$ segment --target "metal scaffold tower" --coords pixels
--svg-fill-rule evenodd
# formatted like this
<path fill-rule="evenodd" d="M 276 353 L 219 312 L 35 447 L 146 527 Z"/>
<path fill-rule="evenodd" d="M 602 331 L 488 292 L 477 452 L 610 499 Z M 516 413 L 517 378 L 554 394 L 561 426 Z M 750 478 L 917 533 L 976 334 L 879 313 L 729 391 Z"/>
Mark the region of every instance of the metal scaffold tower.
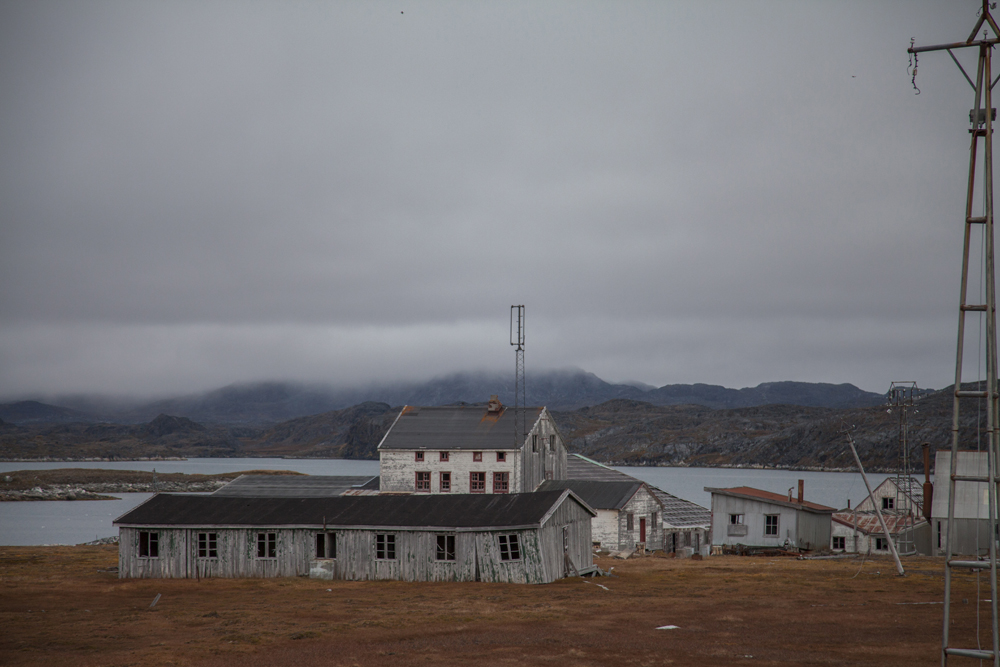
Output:
<path fill-rule="evenodd" d="M 989 0 L 983 0 L 975 27 L 966 41 L 935 46 L 911 47 L 908 51 L 914 59 L 924 52 L 947 51 L 975 91 L 975 103 L 970 113 L 971 141 L 965 220 L 955 377 L 950 470 L 947 474 L 949 483 L 947 535 L 945 542 L 944 598 L 941 664 L 947 666 L 949 658 L 955 656 L 991 661 L 995 667 L 1000 667 L 1000 636 L 998 632 L 997 571 L 997 483 L 1000 478 L 998 466 L 998 408 L 993 196 L 992 137 L 995 110 L 992 105 L 992 88 L 998 82 L 992 79 L 992 52 L 1000 37 L 1000 29 L 991 14 Z M 952 646 L 950 634 L 951 583 L 955 571 L 984 571 L 989 572 L 992 641 L 989 648 L 984 648 L 976 635 L 977 648 Z M 987 491 L 989 538 L 988 558 L 956 553 L 956 485 L 970 483 L 985 484 Z M 986 405 L 987 475 L 958 475 L 960 409 L 963 399 L 977 399 Z M 986 375 L 985 387 L 978 383 L 974 390 L 962 385 L 963 358 L 966 333 L 966 315 L 972 311 L 986 321 L 979 351 L 984 361 L 978 370 Z M 985 289 L 971 304 L 968 300 L 970 265 L 970 243 L 973 227 L 982 232 L 982 267 Z M 979 52 L 975 81 L 970 77 L 952 51 L 975 49 Z M 973 205 L 977 180 L 981 181 L 983 214 L 974 216 Z M 981 177 L 976 179 L 980 167 L 977 153 L 981 141 L 983 145 Z M 946 471 L 937 470 L 938 478 Z M 970 645 L 972 640 L 962 637 Z"/>
<path fill-rule="evenodd" d="M 911 500 L 914 496 L 913 482 L 911 478 L 910 461 L 910 447 L 908 441 L 908 410 L 914 405 L 917 388 L 916 382 L 908 381 L 893 381 L 887 395 L 890 411 L 895 411 L 899 420 L 898 442 L 899 454 L 899 464 L 895 477 L 895 494 L 893 512 L 898 518 L 895 529 L 897 537 L 896 546 L 899 554 L 904 556 L 916 554 L 913 531 L 915 524 L 915 513 L 923 510 L 914 506 Z"/>
<path fill-rule="evenodd" d="M 524 366 L 525 320 L 525 305 L 512 305 L 510 319 L 510 344 L 516 347 L 515 380 L 514 393 L 514 410 L 515 414 L 514 427 L 515 447 L 519 449 L 526 439 L 525 414 L 525 389 Z"/>

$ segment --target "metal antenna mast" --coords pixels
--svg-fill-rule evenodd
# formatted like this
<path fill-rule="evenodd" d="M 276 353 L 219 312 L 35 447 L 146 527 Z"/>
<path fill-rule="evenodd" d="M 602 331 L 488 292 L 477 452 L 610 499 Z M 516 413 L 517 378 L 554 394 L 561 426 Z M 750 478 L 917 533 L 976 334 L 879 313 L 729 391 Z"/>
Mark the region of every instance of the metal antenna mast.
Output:
<path fill-rule="evenodd" d="M 946 667 L 950 655 L 992 661 L 993 667 L 1000 667 L 1000 633 L 998 629 L 997 550 L 997 483 L 1000 478 L 998 463 L 998 403 L 995 281 L 992 150 L 992 124 L 995 119 L 995 110 L 992 106 L 992 89 L 996 82 L 992 77 L 992 49 L 1000 40 L 1000 29 L 991 14 L 989 0 L 983 0 L 977 23 L 965 42 L 923 47 L 911 47 L 908 51 L 914 58 L 922 52 L 947 51 L 975 91 L 975 103 L 970 113 L 971 129 L 970 163 L 967 190 L 957 346 L 948 505 L 941 659 L 942 666 Z M 949 634 L 952 571 L 956 569 L 975 571 L 989 568 L 992 641 L 991 649 L 956 648 L 950 645 Z M 988 491 L 989 531 L 989 562 L 978 560 L 978 554 L 971 560 L 955 559 L 957 530 L 955 525 L 956 487 L 957 483 L 986 483 Z M 988 475 L 958 475 L 959 427 L 960 401 L 966 398 L 985 400 L 987 411 Z M 965 334 L 965 316 L 969 311 L 985 314 L 985 338 L 982 344 L 985 352 L 986 389 L 966 390 L 962 387 L 963 353 Z M 985 303 L 967 303 L 970 259 L 970 240 L 972 227 L 981 225 L 983 233 L 983 267 L 985 282 Z M 984 212 L 982 216 L 973 216 L 973 204 L 977 167 L 977 150 L 981 138 L 984 145 L 982 184 Z M 975 47 L 978 51 L 978 64 L 975 80 L 970 78 L 952 51 Z M 984 25 L 993 30 L 994 37 L 988 38 L 985 29 L 981 40 L 975 38 Z"/>
<path fill-rule="evenodd" d="M 917 383 L 910 381 L 893 381 L 887 394 L 889 409 L 897 412 L 899 420 L 898 442 L 899 446 L 899 466 L 896 473 L 896 493 L 893 512 L 897 517 L 896 528 L 896 545 L 900 555 L 912 555 L 916 553 L 913 534 L 915 512 L 922 511 L 912 504 L 913 493 L 910 466 L 910 447 L 908 441 L 908 409 L 914 405 Z M 886 539 L 893 539 L 888 534 Z"/>
<path fill-rule="evenodd" d="M 525 320 L 525 305 L 512 305 L 510 319 L 510 344 L 516 347 L 516 353 L 514 399 L 514 408 L 515 414 L 514 427 L 515 447 L 520 448 L 526 439 L 525 424 L 525 389 L 524 366 Z"/>

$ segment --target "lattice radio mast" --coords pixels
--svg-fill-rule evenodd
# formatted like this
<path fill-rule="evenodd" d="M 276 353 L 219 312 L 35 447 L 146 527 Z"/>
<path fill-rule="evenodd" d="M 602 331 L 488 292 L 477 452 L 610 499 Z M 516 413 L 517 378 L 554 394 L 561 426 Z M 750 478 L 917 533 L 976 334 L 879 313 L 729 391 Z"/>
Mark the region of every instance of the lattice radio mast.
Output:
<path fill-rule="evenodd" d="M 919 510 L 912 503 L 913 494 L 910 464 L 911 448 L 908 441 L 908 409 L 913 407 L 918 390 L 917 383 L 912 381 L 893 381 L 887 394 L 887 401 L 890 411 L 896 411 L 899 422 L 898 438 L 899 454 L 899 465 L 896 472 L 895 480 L 896 492 L 894 500 L 894 513 L 896 517 L 896 546 L 900 555 L 912 555 L 916 553 L 913 532 L 915 524 L 915 512 Z M 888 534 L 886 539 L 893 539 Z"/>
<path fill-rule="evenodd" d="M 947 666 L 949 657 L 956 656 L 992 661 L 993 667 L 1000 667 L 1000 634 L 998 630 L 997 549 L 997 483 L 1000 478 L 998 463 L 998 407 L 997 360 L 992 146 L 992 138 L 995 110 L 992 105 L 992 88 L 997 82 L 992 79 L 992 49 L 1000 40 L 1000 29 L 991 14 L 989 0 L 983 0 L 977 24 L 965 42 L 923 47 L 911 46 L 908 51 L 915 60 L 920 52 L 947 51 L 975 91 L 975 103 L 970 113 L 971 133 L 970 163 L 967 190 L 957 346 L 948 505 L 941 661 L 943 667 Z M 949 635 L 952 572 L 956 569 L 970 571 L 989 570 L 992 641 L 991 649 L 952 647 Z M 960 483 L 986 483 L 988 491 L 989 533 L 989 560 L 955 558 L 955 531 L 956 485 Z M 987 409 L 988 475 L 958 475 L 959 421 L 961 399 L 984 399 Z M 985 336 L 979 351 L 985 353 L 986 389 L 979 385 L 975 391 L 962 389 L 963 352 L 965 333 L 965 320 L 967 312 L 978 312 L 985 318 Z M 982 267 L 985 280 L 985 303 L 967 303 L 969 278 L 971 229 L 982 225 L 983 239 Z M 978 162 L 977 151 L 981 139 L 984 145 L 982 184 L 984 213 L 981 217 L 973 215 L 973 200 Z M 975 80 L 971 78 L 951 51 L 975 47 L 978 51 L 978 62 Z M 993 31 L 993 38 L 984 30 L 982 39 L 975 38 L 983 26 Z M 944 471 L 935 471 L 939 478 Z"/>
<path fill-rule="evenodd" d="M 510 344 L 516 347 L 515 382 L 514 391 L 514 427 L 515 447 L 520 448 L 526 439 L 525 424 L 525 389 L 524 366 L 525 322 L 525 305 L 512 305 L 510 319 Z"/>

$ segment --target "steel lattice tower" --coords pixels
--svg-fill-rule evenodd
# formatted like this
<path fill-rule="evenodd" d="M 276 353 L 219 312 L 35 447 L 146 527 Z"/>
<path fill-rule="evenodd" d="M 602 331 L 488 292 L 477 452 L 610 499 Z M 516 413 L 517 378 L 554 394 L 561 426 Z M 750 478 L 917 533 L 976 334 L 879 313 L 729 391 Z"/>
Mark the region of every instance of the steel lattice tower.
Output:
<path fill-rule="evenodd" d="M 512 305 L 510 320 L 510 344 L 516 347 L 515 380 L 514 391 L 514 409 L 515 413 L 514 426 L 515 447 L 520 448 L 526 439 L 525 420 L 525 389 L 524 366 L 525 320 L 525 305 Z"/>
<path fill-rule="evenodd" d="M 998 632 L 997 571 L 997 484 L 1000 479 L 998 464 L 998 404 L 995 282 L 992 151 L 992 138 L 995 110 L 992 106 L 992 49 L 1000 40 L 1000 29 L 991 14 L 988 0 L 983 0 L 977 23 L 965 42 L 923 47 L 910 47 L 909 52 L 914 58 L 923 52 L 947 51 L 975 91 L 975 103 L 970 113 L 971 141 L 965 219 L 957 346 L 949 485 L 947 537 L 945 543 L 944 596 L 941 665 L 947 667 L 949 657 L 955 656 L 991 661 L 994 667 L 1000 667 L 1000 636 Z M 973 571 L 989 570 L 992 642 L 990 648 L 961 648 L 950 645 L 950 614 L 952 573 L 956 570 Z M 988 559 L 981 560 L 978 553 L 971 559 L 956 558 L 956 484 L 985 484 L 988 491 L 989 539 Z M 987 416 L 987 475 L 958 475 L 960 411 L 962 398 L 985 401 Z M 985 360 L 986 388 L 978 384 L 975 390 L 963 389 L 962 379 L 966 316 L 970 312 L 979 312 L 985 321 L 985 335 L 979 350 Z M 983 241 L 982 268 L 985 283 L 984 303 L 968 302 L 971 234 L 973 227 L 981 229 Z M 952 51 L 967 48 L 978 49 L 978 62 L 975 80 L 970 78 Z M 978 165 L 977 152 L 981 139 L 983 143 L 982 179 L 983 216 L 974 216 L 973 205 Z M 981 27 L 993 30 L 993 37 L 976 39 Z M 939 480 L 944 471 L 936 471 Z"/>

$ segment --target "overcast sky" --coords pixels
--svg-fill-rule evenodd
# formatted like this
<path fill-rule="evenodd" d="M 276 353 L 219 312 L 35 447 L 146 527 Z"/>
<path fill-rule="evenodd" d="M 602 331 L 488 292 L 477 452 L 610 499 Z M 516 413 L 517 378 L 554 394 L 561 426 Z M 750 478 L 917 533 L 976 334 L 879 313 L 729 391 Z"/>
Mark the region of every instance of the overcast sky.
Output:
<path fill-rule="evenodd" d="M 653 384 L 703 382 L 738 387 L 779 380 L 849 383 L 877 392 L 902 379 L 937 389 L 953 382 L 971 88 L 945 53 L 920 58 L 916 96 L 907 69 L 907 46 L 964 40 L 976 22 L 976 0 L 932 2 L 220 2 L 28 2 L 0 4 L 0 397 L 89 392 L 153 396 L 270 378 L 342 383 L 422 379 L 460 370 L 514 369 L 508 330 L 509 305 L 527 305 L 526 365 L 531 369 L 580 367 L 611 381 L 635 380 Z M 974 71 L 974 52 L 961 59 Z"/>

